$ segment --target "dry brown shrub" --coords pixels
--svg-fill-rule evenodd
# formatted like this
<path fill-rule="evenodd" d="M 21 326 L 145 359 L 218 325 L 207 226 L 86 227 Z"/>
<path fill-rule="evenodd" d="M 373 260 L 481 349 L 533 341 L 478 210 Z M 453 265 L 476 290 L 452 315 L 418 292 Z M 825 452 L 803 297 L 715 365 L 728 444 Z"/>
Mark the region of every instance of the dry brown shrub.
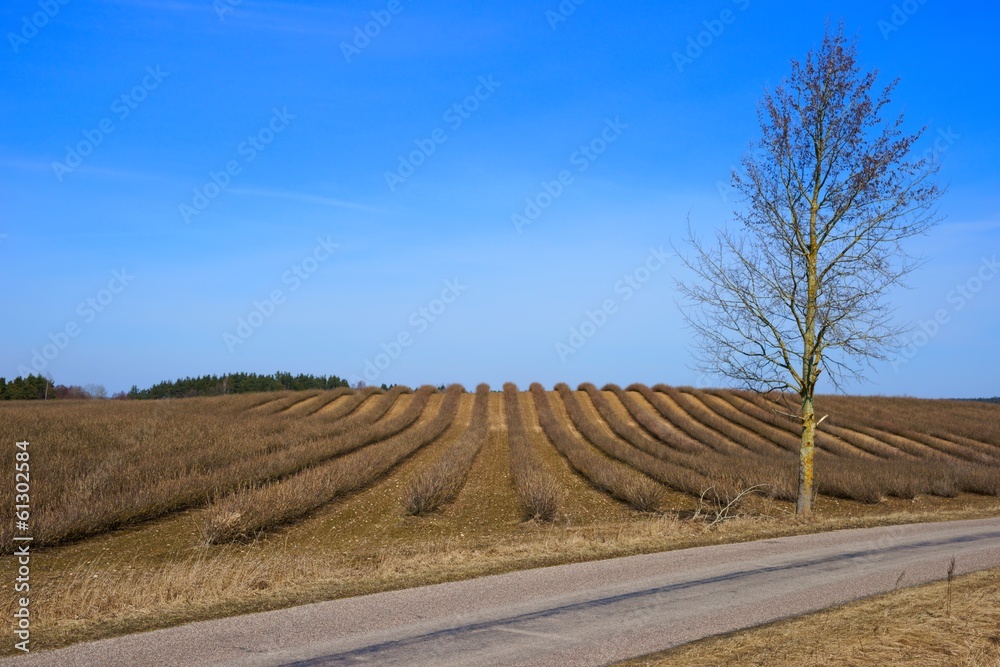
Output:
<path fill-rule="evenodd" d="M 608 390 L 612 392 L 625 408 L 633 419 L 655 438 L 673 450 L 681 452 L 701 454 L 706 451 L 705 447 L 671 424 L 652 406 L 642 403 L 634 397 L 635 392 L 631 391 L 627 392 L 622 390 L 615 385 L 608 385 Z"/>
<path fill-rule="evenodd" d="M 661 510 L 664 499 L 663 487 L 652 479 L 630 467 L 599 452 L 572 431 L 566 421 L 558 417 L 550 401 L 558 398 L 558 394 L 549 395 L 539 383 L 533 383 L 530 388 L 542 428 L 555 446 L 575 469 L 594 485 L 620 500 L 641 511 Z"/>
<path fill-rule="evenodd" d="M 344 416 L 363 401 L 367 397 L 366 390 L 356 391 L 346 387 L 342 387 L 325 392 L 312 404 L 303 413 L 304 416 L 313 415 L 324 409 L 325 416 L 331 416 L 330 407 L 333 403 L 344 397 L 347 397 L 338 403 L 338 409 L 336 413 L 337 418 Z"/>
<path fill-rule="evenodd" d="M 404 493 L 404 512 L 409 515 L 418 515 L 435 511 L 457 497 L 463 486 L 467 475 L 489 432 L 489 407 L 490 389 L 488 384 L 480 384 L 477 389 L 470 423 L 460 438 L 436 459 L 416 473 Z"/>
<path fill-rule="evenodd" d="M 614 393 L 614 389 L 599 390 L 592 383 L 582 383 L 577 390 L 585 392 L 599 415 L 607 424 L 610 429 L 621 438 L 649 455 L 704 473 L 703 465 L 698 457 L 686 455 L 684 451 L 678 451 L 658 440 L 636 422 L 631 421 L 633 417 L 619 399 L 616 406 L 606 392 Z"/>
<path fill-rule="evenodd" d="M 635 391 L 641 395 L 649 405 L 656 409 L 660 416 L 682 432 L 689 438 L 700 445 L 701 450 L 709 449 L 725 455 L 736 455 L 745 454 L 747 450 L 738 446 L 718 432 L 701 423 L 686 412 L 683 407 L 675 402 L 668 396 L 660 392 L 655 391 L 644 385 L 633 384 L 628 387 L 626 391 Z"/>
<path fill-rule="evenodd" d="M 720 435 L 723 439 L 746 450 L 767 456 L 786 456 L 790 454 L 777 445 L 742 426 L 721 416 L 703 403 L 693 390 L 683 390 L 660 384 L 653 387 L 654 391 L 667 396 L 693 419 Z"/>
<path fill-rule="evenodd" d="M 562 493 L 556 481 L 544 469 L 539 455 L 525 423 L 518 388 L 512 383 L 505 383 L 504 388 L 504 400 L 507 422 L 510 457 L 509 464 L 511 476 L 525 519 L 546 522 L 555 521 L 562 501 Z"/>
<path fill-rule="evenodd" d="M 607 455 L 628 465 L 669 487 L 682 492 L 697 493 L 708 484 L 708 479 L 692 465 L 687 466 L 677 463 L 676 459 L 684 460 L 681 454 L 674 460 L 657 458 L 648 452 L 634 446 L 627 439 L 605 432 L 583 406 L 582 399 L 564 384 L 559 384 L 556 388 L 575 427 L 588 441 Z M 641 441 L 641 434 L 634 431 L 620 421 L 620 415 L 612 411 L 598 409 L 598 415 L 604 417 L 610 428 L 631 435 L 656 451 L 655 443 Z M 591 391 L 587 393 L 597 408 L 597 402 L 607 409 L 604 397 L 590 384 Z M 607 417 L 617 423 L 607 422 Z"/>
<path fill-rule="evenodd" d="M 270 484 L 244 489 L 214 502 L 203 514 L 203 536 L 208 544 L 254 539 L 263 532 L 298 519 L 335 500 L 370 485 L 420 448 L 441 436 L 455 418 L 464 389 L 459 385 L 452 385 L 447 390 L 436 414 L 428 415 L 413 426 L 382 441 L 308 469 L 291 477 Z M 414 398 L 431 394 L 435 388 L 427 386 L 419 390 Z"/>

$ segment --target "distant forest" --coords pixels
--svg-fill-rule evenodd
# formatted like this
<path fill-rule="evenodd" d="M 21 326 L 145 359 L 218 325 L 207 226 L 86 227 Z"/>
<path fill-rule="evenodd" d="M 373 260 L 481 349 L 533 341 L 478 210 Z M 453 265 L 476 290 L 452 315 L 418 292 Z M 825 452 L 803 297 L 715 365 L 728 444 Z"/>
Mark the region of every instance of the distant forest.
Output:
<path fill-rule="evenodd" d="M 306 374 L 291 375 L 291 373 L 277 372 L 272 375 L 261 375 L 254 373 L 237 373 L 220 376 L 212 375 L 161 382 L 147 389 L 140 390 L 134 385 L 127 394 L 127 398 L 140 399 L 172 398 L 291 390 L 330 389 L 349 386 L 348 381 L 337 376 L 317 376 Z"/>
<path fill-rule="evenodd" d="M 30 375 L 25 378 L 19 376 L 9 382 L 4 378 L 0 376 L 0 400 L 23 400 L 53 398 L 92 398 L 93 396 L 81 387 L 68 387 L 61 385 L 55 385 L 49 380 L 41 376 Z M 80 395 L 70 395 L 76 391 Z M 58 395 L 60 391 L 63 395 Z"/>
<path fill-rule="evenodd" d="M 147 389 L 140 389 L 135 385 L 127 392 L 121 392 L 110 397 L 116 399 L 143 399 L 174 398 L 288 390 L 329 389 L 349 386 L 348 381 L 335 375 L 323 376 L 277 372 L 272 375 L 262 375 L 254 373 L 236 373 L 219 376 L 211 375 L 160 382 Z M 27 378 L 18 377 L 10 381 L 0 377 L 0 400 L 85 399 L 108 398 L 105 389 L 100 385 L 68 386 L 54 383 L 51 379 L 30 374 Z"/>
<path fill-rule="evenodd" d="M 288 390 L 331 389 L 350 386 L 348 381 L 335 375 L 328 376 L 305 374 L 292 375 L 286 372 L 277 372 L 271 375 L 264 375 L 253 373 L 233 373 L 220 376 L 211 375 L 160 382 L 147 389 L 140 389 L 135 385 L 127 392 L 121 392 L 109 397 L 101 385 L 69 386 L 55 383 L 51 380 L 40 375 L 30 375 L 26 378 L 18 377 L 10 381 L 0 376 L 0 400 L 85 399 L 146 399 L 175 398 Z M 957 399 L 977 402 L 1000 403 L 1000 396 L 989 398 Z M 383 390 L 389 388 L 383 384 Z"/>

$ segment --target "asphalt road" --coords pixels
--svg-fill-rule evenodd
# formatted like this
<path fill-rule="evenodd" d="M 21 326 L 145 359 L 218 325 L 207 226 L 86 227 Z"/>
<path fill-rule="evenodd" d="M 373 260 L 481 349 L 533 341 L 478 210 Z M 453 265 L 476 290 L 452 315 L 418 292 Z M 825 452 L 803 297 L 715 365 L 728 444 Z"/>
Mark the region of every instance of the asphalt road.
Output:
<path fill-rule="evenodd" d="M 854 530 L 716 546 L 537 569 L 406 590 L 383 593 L 177 627 L 72 646 L 64 649 L 0 661 L 0 665 L 135 667 L 146 665 L 216 666 L 451 665 L 604 665 L 708 636 L 749 627 L 887 591 L 945 578 L 952 556 L 959 574 L 1000 566 L 1000 522 L 999 518 Z"/>

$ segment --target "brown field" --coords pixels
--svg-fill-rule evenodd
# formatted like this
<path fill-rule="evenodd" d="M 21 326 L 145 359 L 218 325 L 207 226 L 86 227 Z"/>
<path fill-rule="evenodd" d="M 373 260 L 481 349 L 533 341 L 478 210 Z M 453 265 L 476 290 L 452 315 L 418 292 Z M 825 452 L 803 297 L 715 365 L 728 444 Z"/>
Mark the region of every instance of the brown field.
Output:
<path fill-rule="evenodd" d="M 38 558 L 33 564 L 33 639 L 39 647 L 191 620 L 531 566 L 850 526 L 997 515 L 1000 498 L 1000 405 L 896 398 L 823 397 L 816 403 L 820 414 L 831 414 L 818 433 L 816 518 L 808 523 L 793 518 L 798 436 L 786 397 L 663 386 L 595 387 L 545 389 L 535 384 L 526 393 L 508 384 L 500 394 L 482 385 L 471 395 L 461 387 L 261 394 L 157 401 L 10 402 L 0 405 L 0 439 L 31 441 L 31 533 Z M 0 487 L 0 553 L 12 552 L 14 488 Z"/>
<path fill-rule="evenodd" d="M 884 665 L 904 665 L 911 667 L 1000 667 L 1000 570 L 990 570 L 956 578 L 951 584 L 939 582 L 897 591 L 881 596 L 727 635 L 697 641 L 660 654 L 620 663 L 617 667 L 725 667 L 733 665 L 744 667 L 876 667 Z"/>

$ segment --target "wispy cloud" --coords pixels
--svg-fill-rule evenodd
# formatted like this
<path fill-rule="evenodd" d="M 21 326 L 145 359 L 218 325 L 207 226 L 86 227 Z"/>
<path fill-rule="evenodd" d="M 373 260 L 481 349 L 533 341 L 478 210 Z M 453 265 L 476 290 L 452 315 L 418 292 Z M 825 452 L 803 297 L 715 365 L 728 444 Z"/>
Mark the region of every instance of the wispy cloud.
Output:
<path fill-rule="evenodd" d="M 181 229 L 167 229 L 163 230 L 125 231 L 93 232 L 78 232 L 43 234 L 19 234 L 17 238 L 32 241 L 58 241 L 70 239 L 97 239 L 140 238 L 170 236 L 178 236 L 187 232 Z"/>
<path fill-rule="evenodd" d="M 300 34 L 314 34 L 344 37 L 360 17 L 369 18 L 364 14 L 350 13 L 343 9 L 295 3 L 271 2 L 246 0 L 230 4 L 222 0 L 223 17 L 226 24 L 233 24 L 243 28 Z M 189 3 L 178 0 L 106 0 L 114 3 L 159 11 L 167 11 L 210 15 L 216 24 L 221 17 L 215 4 L 208 2 Z"/>
<path fill-rule="evenodd" d="M 75 174 L 91 175 L 103 177 L 123 179 L 164 180 L 164 176 L 125 169 L 121 169 L 83 164 L 71 170 Z M 0 168 L 12 169 L 21 171 L 42 172 L 53 172 L 52 162 L 47 162 L 35 160 L 27 160 L 0 157 Z"/>
<path fill-rule="evenodd" d="M 172 0 L 104 0 L 111 4 L 128 5 L 162 11 L 192 11 L 206 13 L 212 13 L 212 8 L 210 4 L 200 3 L 189 3 Z"/>
<path fill-rule="evenodd" d="M 15 169 L 23 171 L 37 171 L 52 170 L 51 163 L 47 163 L 36 161 L 29 161 L 4 158 L 0 158 L 0 167 L 4 168 Z"/>
<path fill-rule="evenodd" d="M 383 209 L 368 206 L 363 204 L 327 197 L 305 193 L 271 190 L 256 188 L 229 188 L 226 192 L 249 196 L 282 199 L 300 202 L 342 208 L 375 212 L 384 212 Z"/>
<path fill-rule="evenodd" d="M 987 220 L 983 221 L 967 221 L 950 223 L 948 222 L 942 223 L 941 227 L 945 228 L 950 232 L 977 232 L 990 231 L 1000 229 L 1000 220 Z"/>

